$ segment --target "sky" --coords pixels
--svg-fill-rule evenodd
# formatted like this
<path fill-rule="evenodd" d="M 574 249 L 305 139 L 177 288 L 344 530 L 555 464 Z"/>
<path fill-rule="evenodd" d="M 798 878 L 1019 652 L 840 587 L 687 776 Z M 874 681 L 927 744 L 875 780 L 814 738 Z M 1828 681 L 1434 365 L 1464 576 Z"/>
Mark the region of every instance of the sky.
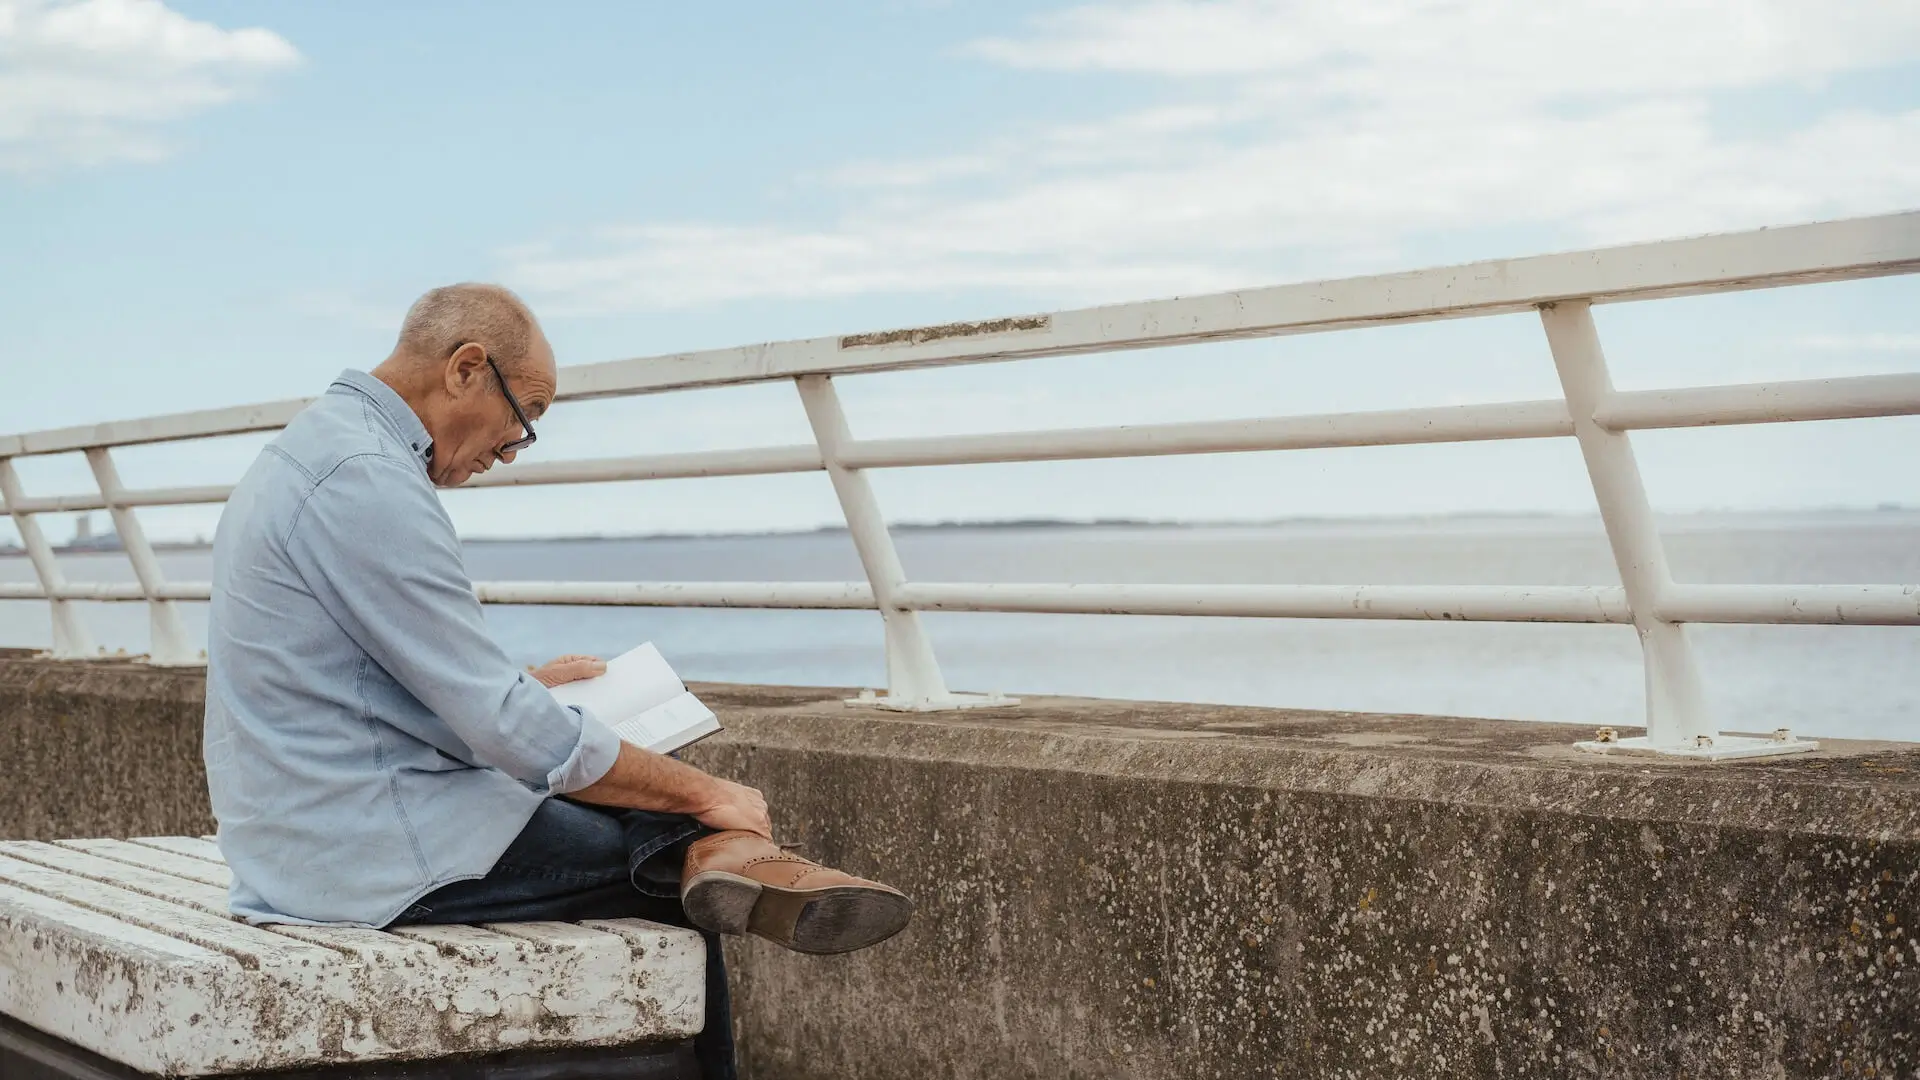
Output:
<path fill-rule="evenodd" d="M 1920 208 L 1920 5 L 1907 0 L 1232 0 L 1201 3 L 507 4 L 0 0 L 0 433 L 316 394 L 340 369 L 378 364 L 414 296 L 451 280 L 500 281 L 529 299 L 566 365 Z M 1558 396 L 1537 319 L 1512 317 L 839 380 L 856 434 L 878 436 L 1290 414 Z M 1592 512 L 1593 499 L 1571 440 L 882 471 L 874 483 L 892 520 L 1119 517 L 1198 520 L 1479 512 Z M 1920 279 L 1907 277 L 1598 309 L 1616 384 L 1634 388 L 1920 370 Z M 1669 511 L 1920 505 L 1920 417 L 1635 435 L 1653 501 Z M 824 476 L 801 476 L 452 493 L 448 504 L 471 535 L 679 532 L 803 528 L 840 520 Z M 537 459 L 805 442 L 809 431 L 791 386 L 773 385 L 559 406 L 542 427 Z M 122 450 L 119 465 L 131 485 L 231 482 L 261 438 Z M 87 487 L 84 463 L 54 458 L 19 462 L 35 494 Z M 142 511 L 152 535 L 206 534 L 215 508 Z"/>

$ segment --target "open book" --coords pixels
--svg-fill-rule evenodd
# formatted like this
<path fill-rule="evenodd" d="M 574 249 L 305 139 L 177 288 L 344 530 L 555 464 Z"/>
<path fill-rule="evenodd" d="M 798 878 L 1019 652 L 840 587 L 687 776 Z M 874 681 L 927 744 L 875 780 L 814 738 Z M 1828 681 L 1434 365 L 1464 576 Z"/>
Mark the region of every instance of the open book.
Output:
<path fill-rule="evenodd" d="M 652 644 L 646 643 L 608 662 L 605 675 L 549 688 L 561 704 L 582 707 L 608 726 L 623 740 L 662 754 L 670 753 L 722 729 L 714 713 L 687 690 L 684 684 Z"/>

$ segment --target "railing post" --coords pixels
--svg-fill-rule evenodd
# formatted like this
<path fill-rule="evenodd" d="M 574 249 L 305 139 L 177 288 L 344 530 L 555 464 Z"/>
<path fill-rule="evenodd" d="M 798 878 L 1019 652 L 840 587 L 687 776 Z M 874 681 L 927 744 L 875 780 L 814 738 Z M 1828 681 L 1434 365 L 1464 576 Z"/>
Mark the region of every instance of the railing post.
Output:
<path fill-rule="evenodd" d="M 796 385 L 825 465 L 883 620 L 888 674 L 888 694 L 862 702 L 902 711 L 924 711 L 1011 704 L 1015 701 L 996 695 L 954 694 L 947 688 L 917 612 L 897 603 L 897 591 L 905 581 L 905 574 L 869 482 L 862 471 L 841 464 L 843 447 L 852 437 L 841 403 L 828 375 L 809 375 L 796 378 Z"/>
<path fill-rule="evenodd" d="M 1539 305 L 1540 315 L 1643 651 L 1647 720 L 1646 738 L 1579 744 L 1590 749 L 1628 749 L 1711 757 L 1746 756 L 1811 749 L 1814 745 L 1789 738 L 1766 740 L 1721 737 L 1709 706 L 1686 625 L 1663 619 L 1659 605 L 1673 584 L 1654 516 L 1627 432 L 1605 429 L 1595 418 L 1614 392 L 1589 301 L 1575 300 Z"/>
<path fill-rule="evenodd" d="M 201 664 L 204 658 L 193 647 L 185 629 L 175 602 L 159 596 L 164 580 L 160 567 L 133 508 L 123 505 L 124 491 L 108 447 L 93 447 L 84 451 L 113 522 L 116 534 L 132 566 L 136 578 L 147 599 L 150 621 L 149 663 L 159 666 L 191 666 Z"/>
<path fill-rule="evenodd" d="M 1593 417 L 1613 390 L 1589 302 L 1570 301 L 1540 306 L 1540 314 L 1614 557 L 1643 648 L 1645 662 L 1648 742 L 1659 749 L 1693 746 L 1701 735 L 1711 739 L 1719 733 L 1709 710 L 1686 626 L 1659 619 L 1658 601 L 1672 583 L 1663 547 L 1627 433 L 1603 429 Z"/>
<path fill-rule="evenodd" d="M 70 601 L 60 598 L 66 583 L 55 556 L 32 513 L 24 509 L 26 499 L 11 459 L 0 457 L 0 498 L 4 498 L 43 591 L 48 600 L 52 626 L 52 647 L 50 655 L 57 659 L 83 659 L 97 655 L 94 644 Z"/>

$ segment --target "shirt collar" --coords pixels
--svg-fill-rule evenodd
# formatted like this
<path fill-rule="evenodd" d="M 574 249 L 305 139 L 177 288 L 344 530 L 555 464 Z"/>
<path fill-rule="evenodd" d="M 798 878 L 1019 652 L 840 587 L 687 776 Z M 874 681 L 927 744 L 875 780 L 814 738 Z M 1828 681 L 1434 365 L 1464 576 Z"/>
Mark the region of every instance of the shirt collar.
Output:
<path fill-rule="evenodd" d="M 400 395 L 384 382 L 369 374 L 348 368 L 328 388 L 327 393 L 357 393 L 367 398 L 385 415 L 414 455 L 424 465 L 431 462 L 433 454 L 432 440 L 426 428 L 412 408 Z"/>

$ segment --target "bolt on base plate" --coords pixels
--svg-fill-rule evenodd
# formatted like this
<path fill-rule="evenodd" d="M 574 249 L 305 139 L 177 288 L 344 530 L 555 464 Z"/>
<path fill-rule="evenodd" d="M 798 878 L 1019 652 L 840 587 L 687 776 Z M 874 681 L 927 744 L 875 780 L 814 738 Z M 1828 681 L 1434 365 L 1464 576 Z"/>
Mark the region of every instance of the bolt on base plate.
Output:
<path fill-rule="evenodd" d="M 1574 743 L 1576 749 L 1603 754 L 1674 757 L 1701 760 L 1720 760 L 1794 754 L 1817 750 L 1820 745 L 1817 741 L 1797 738 L 1783 731 L 1771 737 L 1720 735 L 1711 737 L 1699 736 L 1694 745 L 1656 746 L 1645 737 L 1617 738 L 1604 731 L 1601 739 Z"/>
<path fill-rule="evenodd" d="M 1005 707 L 1019 705 L 1020 699 L 995 693 L 978 694 L 964 693 L 950 693 L 939 699 L 902 699 L 884 696 L 870 689 L 861 691 L 860 697 L 845 699 L 845 704 L 901 712 L 929 712 L 961 709 Z"/>

